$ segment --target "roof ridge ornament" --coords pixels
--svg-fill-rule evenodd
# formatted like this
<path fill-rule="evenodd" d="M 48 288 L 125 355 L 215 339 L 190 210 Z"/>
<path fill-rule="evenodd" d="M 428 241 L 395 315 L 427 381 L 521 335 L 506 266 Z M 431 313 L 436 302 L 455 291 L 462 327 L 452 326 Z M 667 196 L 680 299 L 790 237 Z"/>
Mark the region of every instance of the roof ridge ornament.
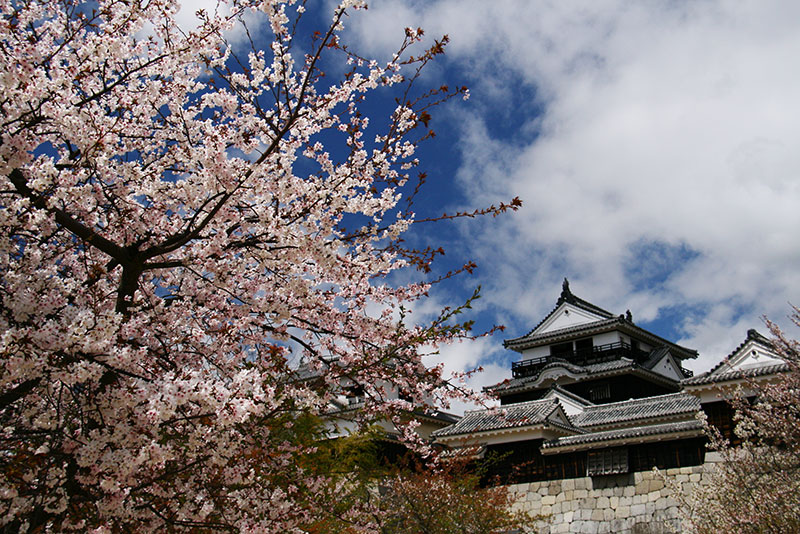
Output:
<path fill-rule="evenodd" d="M 575 296 L 571 292 L 568 279 L 565 277 L 562 284 L 562 290 L 561 294 L 559 298 L 559 302 L 565 302 L 563 301 L 571 302 Z"/>

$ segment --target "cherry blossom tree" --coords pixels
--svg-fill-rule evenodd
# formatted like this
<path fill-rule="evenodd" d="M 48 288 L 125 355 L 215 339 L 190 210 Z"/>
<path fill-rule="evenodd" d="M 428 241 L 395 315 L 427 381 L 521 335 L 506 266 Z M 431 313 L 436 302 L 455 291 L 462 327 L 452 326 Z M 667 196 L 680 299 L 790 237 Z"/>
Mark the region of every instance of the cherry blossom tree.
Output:
<path fill-rule="evenodd" d="M 0 181 L 0 523 L 8 531 L 134 532 L 192 530 L 300 532 L 326 509 L 311 497 L 331 480 L 308 470 L 297 459 L 315 447 L 292 431 L 300 413 L 321 413 L 344 377 L 366 391 L 366 413 L 397 419 L 398 411 L 423 401 L 443 402 L 464 392 L 436 367 L 423 366 L 419 350 L 470 335 L 454 318 L 462 308 L 447 309 L 433 324 L 413 325 L 404 310 L 428 293 L 432 281 L 393 285 L 391 274 L 411 266 L 427 272 L 440 250 L 405 248 L 402 234 L 414 223 L 474 213 L 417 217 L 412 204 L 425 179 L 414 156 L 419 142 L 433 135 L 428 126 L 432 106 L 467 93 L 461 86 L 418 90 L 421 70 L 444 49 L 445 39 L 418 50 L 422 32 L 408 28 L 396 54 L 386 65 L 364 59 L 341 43 L 342 24 L 360 3 L 347 0 L 334 10 L 330 24 L 302 40 L 304 3 L 291 0 L 236 0 L 199 13 L 195 29 L 180 28 L 175 21 L 178 4 L 172 0 L 13 0 L 0 3 L 1 92 Z M 361 109 L 372 95 L 396 94 L 396 106 L 384 116 L 368 117 Z M 308 381 L 292 366 L 299 356 L 316 381 Z M 519 206 L 517 200 L 478 212 L 494 214 Z M 388 400 L 387 382 L 404 392 L 404 400 Z M 342 75 L 326 78 L 322 68 Z"/>
<path fill-rule="evenodd" d="M 439 461 L 436 465 L 418 466 L 414 471 L 399 471 L 384 481 L 383 486 L 381 534 L 494 534 L 504 532 L 534 532 L 534 522 L 541 519 L 512 509 L 514 501 L 506 486 L 480 487 L 480 474 L 462 458 Z"/>
<path fill-rule="evenodd" d="M 787 533 L 800 531 L 800 343 L 787 337 L 777 325 L 768 321 L 768 326 L 774 337 L 773 346 L 777 354 L 786 362 L 788 369 L 775 382 L 763 383 L 751 381 L 747 389 L 756 392 L 755 398 L 741 397 L 732 400 L 735 409 L 736 433 L 741 444 L 733 446 L 711 427 L 709 431 L 711 448 L 719 452 L 721 459 L 710 473 L 706 483 L 696 486 L 688 495 L 682 496 L 685 515 L 684 526 L 688 531 L 702 534 L 724 532 L 754 533 L 775 532 Z M 791 317 L 796 326 L 800 326 L 800 311 L 795 306 Z"/>

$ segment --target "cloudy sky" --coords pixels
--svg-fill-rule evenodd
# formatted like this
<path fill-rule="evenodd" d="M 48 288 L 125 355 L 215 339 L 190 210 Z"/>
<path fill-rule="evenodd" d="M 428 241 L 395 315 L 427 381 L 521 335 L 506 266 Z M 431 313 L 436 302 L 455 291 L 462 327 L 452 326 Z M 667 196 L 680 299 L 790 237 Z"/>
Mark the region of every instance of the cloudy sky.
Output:
<path fill-rule="evenodd" d="M 433 186 L 421 207 L 426 215 L 482 207 L 519 196 L 525 204 L 519 212 L 495 219 L 468 220 L 445 227 L 418 227 L 412 241 L 446 245 L 444 270 L 472 258 L 480 265 L 475 275 L 441 287 L 415 311 L 420 320 L 445 305 L 461 301 L 480 284 L 483 296 L 470 316 L 482 328 L 505 324 L 506 332 L 471 343 L 444 347 L 441 356 L 451 369 L 486 368 L 472 383 L 478 388 L 510 377 L 510 362 L 519 356 L 502 348 L 503 339 L 524 334 L 553 308 L 566 276 L 574 293 L 616 314 L 631 310 L 637 324 L 700 352 L 700 358 L 686 365 L 697 372 L 706 370 L 742 342 L 749 327 L 765 332 L 763 315 L 788 328 L 789 303 L 800 305 L 800 84 L 800 2 L 760 0 L 566 1 L 508 0 L 370 0 L 368 10 L 354 13 L 346 20 L 345 42 L 364 56 L 386 60 L 402 40 L 405 27 L 422 27 L 430 39 L 446 34 L 451 37 L 446 56 L 427 72 L 425 83 L 469 85 L 471 100 L 449 104 L 433 116 L 438 138 L 419 153 Z M 334 0 L 309 2 L 309 15 L 321 24 L 329 22 Z M 209 0 L 188 0 L 183 10 L 188 13 Z"/>
<path fill-rule="evenodd" d="M 481 364 L 488 370 L 476 383 L 487 384 L 508 377 L 513 354 L 502 350 L 502 338 L 524 334 L 553 308 L 565 275 L 576 294 L 617 314 L 631 309 L 638 324 L 702 353 L 689 367 L 704 371 L 740 343 L 750 327 L 766 332 L 761 317 L 766 315 L 785 324 L 790 302 L 800 304 L 800 61 L 800 3 L 760 1 L 491 1 L 477 0 L 375 1 L 348 21 L 348 40 L 364 52 L 381 58 L 395 48 L 405 26 L 423 27 L 429 37 L 448 34 L 451 40 L 446 57 L 429 76 L 433 84 L 441 79 L 470 85 L 472 99 L 448 108 L 436 118 L 440 141 L 423 162 L 440 175 L 441 196 L 433 196 L 444 208 L 475 207 L 520 196 L 525 207 L 512 216 L 457 225 L 448 239 L 448 253 L 476 259 L 480 267 L 477 275 L 450 289 L 454 294 L 480 283 L 484 293 L 476 312 L 481 324 L 505 323 L 507 333 L 469 345 L 450 346 L 443 351 L 453 367 Z M 444 301 L 453 296 L 439 291 L 434 298 Z"/>

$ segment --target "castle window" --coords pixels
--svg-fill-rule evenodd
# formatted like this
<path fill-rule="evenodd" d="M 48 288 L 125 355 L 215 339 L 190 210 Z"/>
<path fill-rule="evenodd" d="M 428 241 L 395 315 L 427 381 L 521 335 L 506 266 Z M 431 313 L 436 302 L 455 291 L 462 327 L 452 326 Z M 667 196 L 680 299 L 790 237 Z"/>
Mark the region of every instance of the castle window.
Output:
<path fill-rule="evenodd" d="M 587 459 L 587 476 L 609 475 L 626 473 L 629 471 L 628 464 L 628 452 L 627 448 L 613 448 L 609 449 L 596 451 L 589 451 Z"/>
<path fill-rule="evenodd" d="M 608 382 L 597 384 L 589 389 L 589 400 L 594 402 L 599 401 L 607 400 L 611 398 L 610 386 Z"/>
<path fill-rule="evenodd" d="M 557 344 L 550 346 L 550 350 L 551 356 L 560 357 L 568 357 L 572 355 L 573 351 L 573 346 L 571 341 L 567 343 Z"/>
<path fill-rule="evenodd" d="M 575 345 L 576 354 L 579 358 L 586 359 L 590 358 L 592 355 L 593 347 L 593 343 L 592 338 L 586 338 L 582 339 L 576 340 Z"/>

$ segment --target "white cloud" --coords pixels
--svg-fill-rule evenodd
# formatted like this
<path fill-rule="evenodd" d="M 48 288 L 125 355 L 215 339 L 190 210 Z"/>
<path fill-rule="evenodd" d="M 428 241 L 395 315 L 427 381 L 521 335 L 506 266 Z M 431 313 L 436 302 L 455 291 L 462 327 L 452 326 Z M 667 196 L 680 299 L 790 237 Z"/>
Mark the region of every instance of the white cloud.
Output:
<path fill-rule="evenodd" d="M 440 347 L 438 353 L 427 357 L 425 361 L 430 365 L 443 363 L 446 376 L 453 372 L 457 373 L 476 369 L 480 367 L 481 371 L 473 375 L 467 380 L 465 385 L 475 391 L 480 392 L 483 386 L 500 382 L 508 377 L 508 371 L 507 366 L 496 364 L 498 347 L 490 338 L 483 337 L 474 340 L 451 344 Z M 481 406 L 460 401 L 453 401 L 448 411 L 460 415 L 466 410 L 480 408 Z M 490 400 L 485 405 L 496 405 L 496 401 Z"/>
<path fill-rule="evenodd" d="M 630 308 L 639 320 L 656 319 L 667 309 L 688 305 L 693 312 L 678 320 L 683 332 L 682 343 L 700 350 L 704 357 L 693 366 L 703 369 L 738 345 L 749 326 L 764 330 L 759 317 L 785 318 L 788 301 L 800 303 L 800 246 L 796 234 L 800 226 L 800 71 L 795 67 L 800 53 L 800 4 L 781 2 L 576 2 L 562 3 L 462 0 L 434 2 L 374 2 L 365 16 L 353 20 L 353 34 L 366 50 L 390 51 L 402 26 L 424 26 L 429 36 L 448 33 L 452 40 L 448 55 L 451 66 L 472 77 L 473 104 L 465 107 L 460 126 L 463 160 L 459 178 L 475 205 L 519 195 L 526 202 L 522 212 L 494 223 L 486 233 L 469 226 L 470 240 L 488 274 L 483 282 L 485 299 L 518 318 L 521 331 L 551 309 L 561 277 L 569 276 L 577 293 L 616 313 Z M 512 132 L 499 132 L 495 122 L 515 112 L 514 90 L 529 87 L 543 113 L 522 122 L 521 139 Z M 681 250 L 658 278 L 635 285 L 633 278 L 650 272 L 662 253 Z"/>

